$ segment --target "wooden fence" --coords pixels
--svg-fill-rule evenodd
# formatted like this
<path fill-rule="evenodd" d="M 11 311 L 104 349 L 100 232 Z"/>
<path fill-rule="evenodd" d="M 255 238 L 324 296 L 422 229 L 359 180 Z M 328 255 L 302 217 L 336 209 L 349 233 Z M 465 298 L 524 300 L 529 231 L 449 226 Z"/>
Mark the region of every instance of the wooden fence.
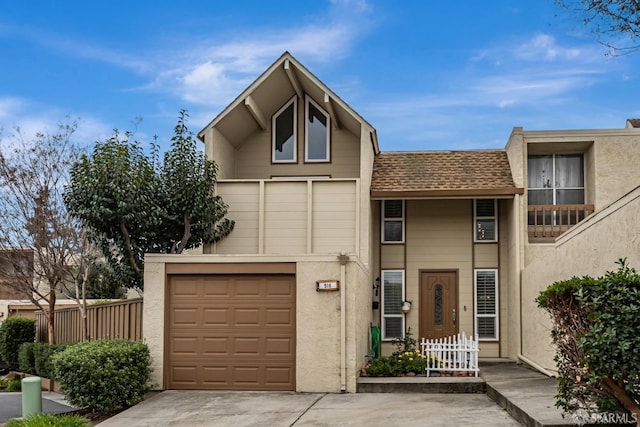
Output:
<path fill-rule="evenodd" d="M 434 371 L 457 372 L 471 372 L 477 377 L 479 372 L 478 363 L 478 352 L 479 354 L 478 340 L 469 337 L 463 332 L 456 335 L 438 339 L 427 340 L 423 338 L 421 342 L 421 348 L 422 354 L 426 357 L 427 365 L 426 371 L 428 376 Z"/>
<path fill-rule="evenodd" d="M 143 298 L 125 300 L 87 306 L 87 313 L 88 339 L 92 340 L 103 339 L 113 339 L 117 338 L 138 341 L 142 341 L 142 330 Z M 82 318 L 78 307 L 55 310 L 55 328 L 56 342 L 60 344 L 65 343 L 72 343 L 82 341 Z M 47 321 L 45 313 L 39 310 L 36 314 L 37 334 L 37 340 L 41 342 L 47 342 Z"/>

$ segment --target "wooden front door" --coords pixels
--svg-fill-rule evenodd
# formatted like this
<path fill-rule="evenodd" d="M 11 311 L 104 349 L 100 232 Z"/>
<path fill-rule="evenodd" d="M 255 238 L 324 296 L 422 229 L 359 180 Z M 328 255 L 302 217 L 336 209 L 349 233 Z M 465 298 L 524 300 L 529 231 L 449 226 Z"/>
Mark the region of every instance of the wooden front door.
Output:
<path fill-rule="evenodd" d="M 459 314 L 457 308 L 457 271 L 452 270 L 442 271 L 425 270 L 420 272 L 420 291 L 419 295 L 420 299 L 420 336 L 428 339 L 439 338 L 457 334 L 458 330 L 458 322 Z"/>

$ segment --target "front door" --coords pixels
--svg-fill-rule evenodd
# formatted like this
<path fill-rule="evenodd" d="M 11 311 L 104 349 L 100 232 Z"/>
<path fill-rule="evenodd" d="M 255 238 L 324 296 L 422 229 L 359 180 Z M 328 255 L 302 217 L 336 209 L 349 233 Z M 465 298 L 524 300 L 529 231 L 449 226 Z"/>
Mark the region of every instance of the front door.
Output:
<path fill-rule="evenodd" d="M 420 273 L 420 336 L 428 339 L 439 338 L 457 334 L 458 330 L 457 293 L 457 271 L 453 270 L 440 271 L 430 270 L 422 270 Z"/>

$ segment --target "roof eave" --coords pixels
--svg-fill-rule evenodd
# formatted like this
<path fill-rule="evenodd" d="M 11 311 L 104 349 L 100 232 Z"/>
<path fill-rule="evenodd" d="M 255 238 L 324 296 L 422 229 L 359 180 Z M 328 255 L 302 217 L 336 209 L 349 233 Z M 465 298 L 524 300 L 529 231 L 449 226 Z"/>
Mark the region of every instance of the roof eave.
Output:
<path fill-rule="evenodd" d="M 512 187 L 507 187 L 503 188 L 481 189 L 438 189 L 416 190 L 371 190 L 371 199 L 396 199 L 419 198 L 448 197 L 471 197 L 512 196 L 524 194 L 524 188 Z"/>

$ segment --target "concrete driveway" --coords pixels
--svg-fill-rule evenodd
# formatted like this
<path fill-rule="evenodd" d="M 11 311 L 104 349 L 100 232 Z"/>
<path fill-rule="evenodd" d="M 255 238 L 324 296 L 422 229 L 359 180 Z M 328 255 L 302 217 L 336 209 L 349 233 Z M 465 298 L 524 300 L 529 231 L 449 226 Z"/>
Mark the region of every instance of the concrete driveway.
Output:
<path fill-rule="evenodd" d="M 274 426 L 420 426 L 521 426 L 484 394 L 416 394 L 406 393 L 380 394 L 374 393 L 338 394 L 278 392 L 165 391 L 101 423 L 100 427 L 119 426 Z"/>

